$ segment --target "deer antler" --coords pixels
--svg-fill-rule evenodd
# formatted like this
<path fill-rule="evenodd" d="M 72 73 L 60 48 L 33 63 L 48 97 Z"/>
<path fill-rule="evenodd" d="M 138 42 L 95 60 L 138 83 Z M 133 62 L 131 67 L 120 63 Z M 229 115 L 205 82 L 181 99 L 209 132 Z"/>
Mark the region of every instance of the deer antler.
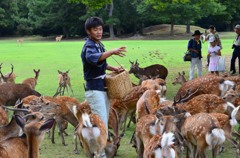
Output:
<path fill-rule="evenodd" d="M 138 64 L 138 58 L 135 62 L 135 65 Z"/>
<path fill-rule="evenodd" d="M 2 65 L 4 63 L 1 63 L 0 66 L 0 74 L 3 79 L 5 79 L 5 78 L 1 71 Z"/>
<path fill-rule="evenodd" d="M 184 102 L 188 101 L 189 99 L 190 98 L 197 93 L 200 88 L 199 86 L 193 93 L 190 93 L 190 89 L 187 90 L 186 94 L 182 97 L 180 93 L 179 95 L 179 99 L 180 100 L 176 101 L 176 97 L 174 97 L 174 101 L 173 106 L 177 104 L 177 103 Z"/>
<path fill-rule="evenodd" d="M 135 63 L 130 60 L 128 61 L 132 64 L 133 64 Z"/>
<path fill-rule="evenodd" d="M 11 63 L 11 71 L 8 76 L 7 78 L 10 78 L 11 74 L 12 75 L 14 68 L 14 67 Z"/>

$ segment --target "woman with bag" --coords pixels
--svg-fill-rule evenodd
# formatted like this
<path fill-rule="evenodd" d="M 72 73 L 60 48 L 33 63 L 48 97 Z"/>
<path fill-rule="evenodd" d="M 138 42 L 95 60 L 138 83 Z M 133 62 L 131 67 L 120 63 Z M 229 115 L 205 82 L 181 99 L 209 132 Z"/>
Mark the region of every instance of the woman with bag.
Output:
<path fill-rule="evenodd" d="M 209 66 L 209 70 L 212 74 L 216 73 L 214 74 L 219 75 L 218 64 L 219 60 L 219 56 L 221 56 L 221 54 L 220 50 L 221 50 L 220 46 L 217 45 L 214 37 L 212 37 L 209 39 L 210 47 L 208 49 L 208 54 L 210 58 Z"/>

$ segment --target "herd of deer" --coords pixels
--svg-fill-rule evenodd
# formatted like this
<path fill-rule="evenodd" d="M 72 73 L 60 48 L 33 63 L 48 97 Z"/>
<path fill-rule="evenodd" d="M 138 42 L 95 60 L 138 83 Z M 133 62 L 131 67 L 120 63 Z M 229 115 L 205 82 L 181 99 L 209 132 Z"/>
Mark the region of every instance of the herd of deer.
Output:
<path fill-rule="evenodd" d="M 131 68 L 130 73 L 132 73 L 141 80 L 139 85 L 134 86 L 130 93 L 120 99 L 110 99 L 111 105 L 108 126 L 109 131 L 98 115 L 92 113 L 89 104 L 85 101 L 81 103 L 77 99 L 67 96 L 43 96 L 35 90 L 40 70 L 34 70 L 35 77 L 26 79 L 20 84 L 14 83 L 16 75 L 13 72 L 13 65 L 11 72 L 5 75 L 2 74 L 0 66 L 0 157 L 9 158 L 39 158 L 39 146 L 46 132 L 50 135 L 50 130 L 52 127 L 52 143 L 55 143 L 54 136 L 56 124 L 60 133 L 63 145 L 66 145 L 64 137 L 66 133 L 67 124 L 70 123 L 75 129 L 72 134 L 74 134 L 75 147 L 74 149 L 75 153 L 79 153 L 78 144 L 83 147 L 87 157 L 94 158 L 100 158 L 104 150 L 107 158 L 111 158 L 115 156 L 127 128 L 127 117 L 135 124 L 135 129 L 132 136 L 131 142 L 136 149 L 138 158 L 168 158 L 183 157 L 183 152 L 186 150 L 187 157 L 206 157 L 205 152 L 207 149 L 211 149 L 214 158 L 220 153 L 226 140 L 230 142 L 236 150 L 237 157 L 240 157 L 240 134 L 233 129 L 240 121 L 240 109 L 239 111 L 240 97 L 238 92 L 240 81 L 240 77 L 236 76 L 227 76 L 223 77 L 212 75 L 207 75 L 187 82 L 184 77 L 185 73 L 179 73 L 179 75 L 173 83 L 182 85 L 173 100 L 168 100 L 164 97 L 167 92 L 166 84 L 165 80 L 168 74 L 167 69 L 161 65 L 155 65 L 144 68 L 140 68 L 138 62 L 131 62 Z M 63 88 L 68 85 L 71 87 L 68 71 L 64 72 L 59 71 L 59 89 Z M 6 110 L 14 110 L 13 115 L 10 121 L 8 121 Z M 59 90 L 55 93 L 65 95 Z"/>

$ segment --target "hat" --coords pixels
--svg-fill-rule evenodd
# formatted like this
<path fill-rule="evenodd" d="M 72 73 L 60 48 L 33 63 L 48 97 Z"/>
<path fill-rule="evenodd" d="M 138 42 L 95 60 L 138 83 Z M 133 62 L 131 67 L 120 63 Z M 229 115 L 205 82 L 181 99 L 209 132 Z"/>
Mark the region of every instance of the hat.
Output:
<path fill-rule="evenodd" d="M 214 31 L 215 28 L 212 24 L 211 26 L 210 24 L 209 29 L 213 29 Z"/>
<path fill-rule="evenodd" d="M 210 43 L 215 41 L 215 38 L 214 37 L 210 37 L 208 41 L 210 42 Z"/>
<path fill-rule="evenodd" d="M 202 34 L 199 30 L 195 30 L 194 34 L 192 36 L 198 35 L 202 35 Z"/>
<path fill-rule="evenodd" d="M 240 29 L 240 25 L 238 23 L 235 27 L 235 29 Z"/>

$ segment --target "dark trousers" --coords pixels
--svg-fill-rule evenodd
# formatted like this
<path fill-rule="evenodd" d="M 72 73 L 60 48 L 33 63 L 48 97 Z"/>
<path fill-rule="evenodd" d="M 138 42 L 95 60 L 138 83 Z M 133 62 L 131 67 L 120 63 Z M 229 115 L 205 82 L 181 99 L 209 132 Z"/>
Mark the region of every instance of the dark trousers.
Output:
<path fill-rule="evenodd" d="M 235 47 L 233 52 L 231 60 L 231 64 L 230 71 L 236 72 L 235 63 L 235 62 L 238 57 L 239 69 L 240 69 L 240 47 Z M 240 70 L 239 71 L 240 74 Z"/>

